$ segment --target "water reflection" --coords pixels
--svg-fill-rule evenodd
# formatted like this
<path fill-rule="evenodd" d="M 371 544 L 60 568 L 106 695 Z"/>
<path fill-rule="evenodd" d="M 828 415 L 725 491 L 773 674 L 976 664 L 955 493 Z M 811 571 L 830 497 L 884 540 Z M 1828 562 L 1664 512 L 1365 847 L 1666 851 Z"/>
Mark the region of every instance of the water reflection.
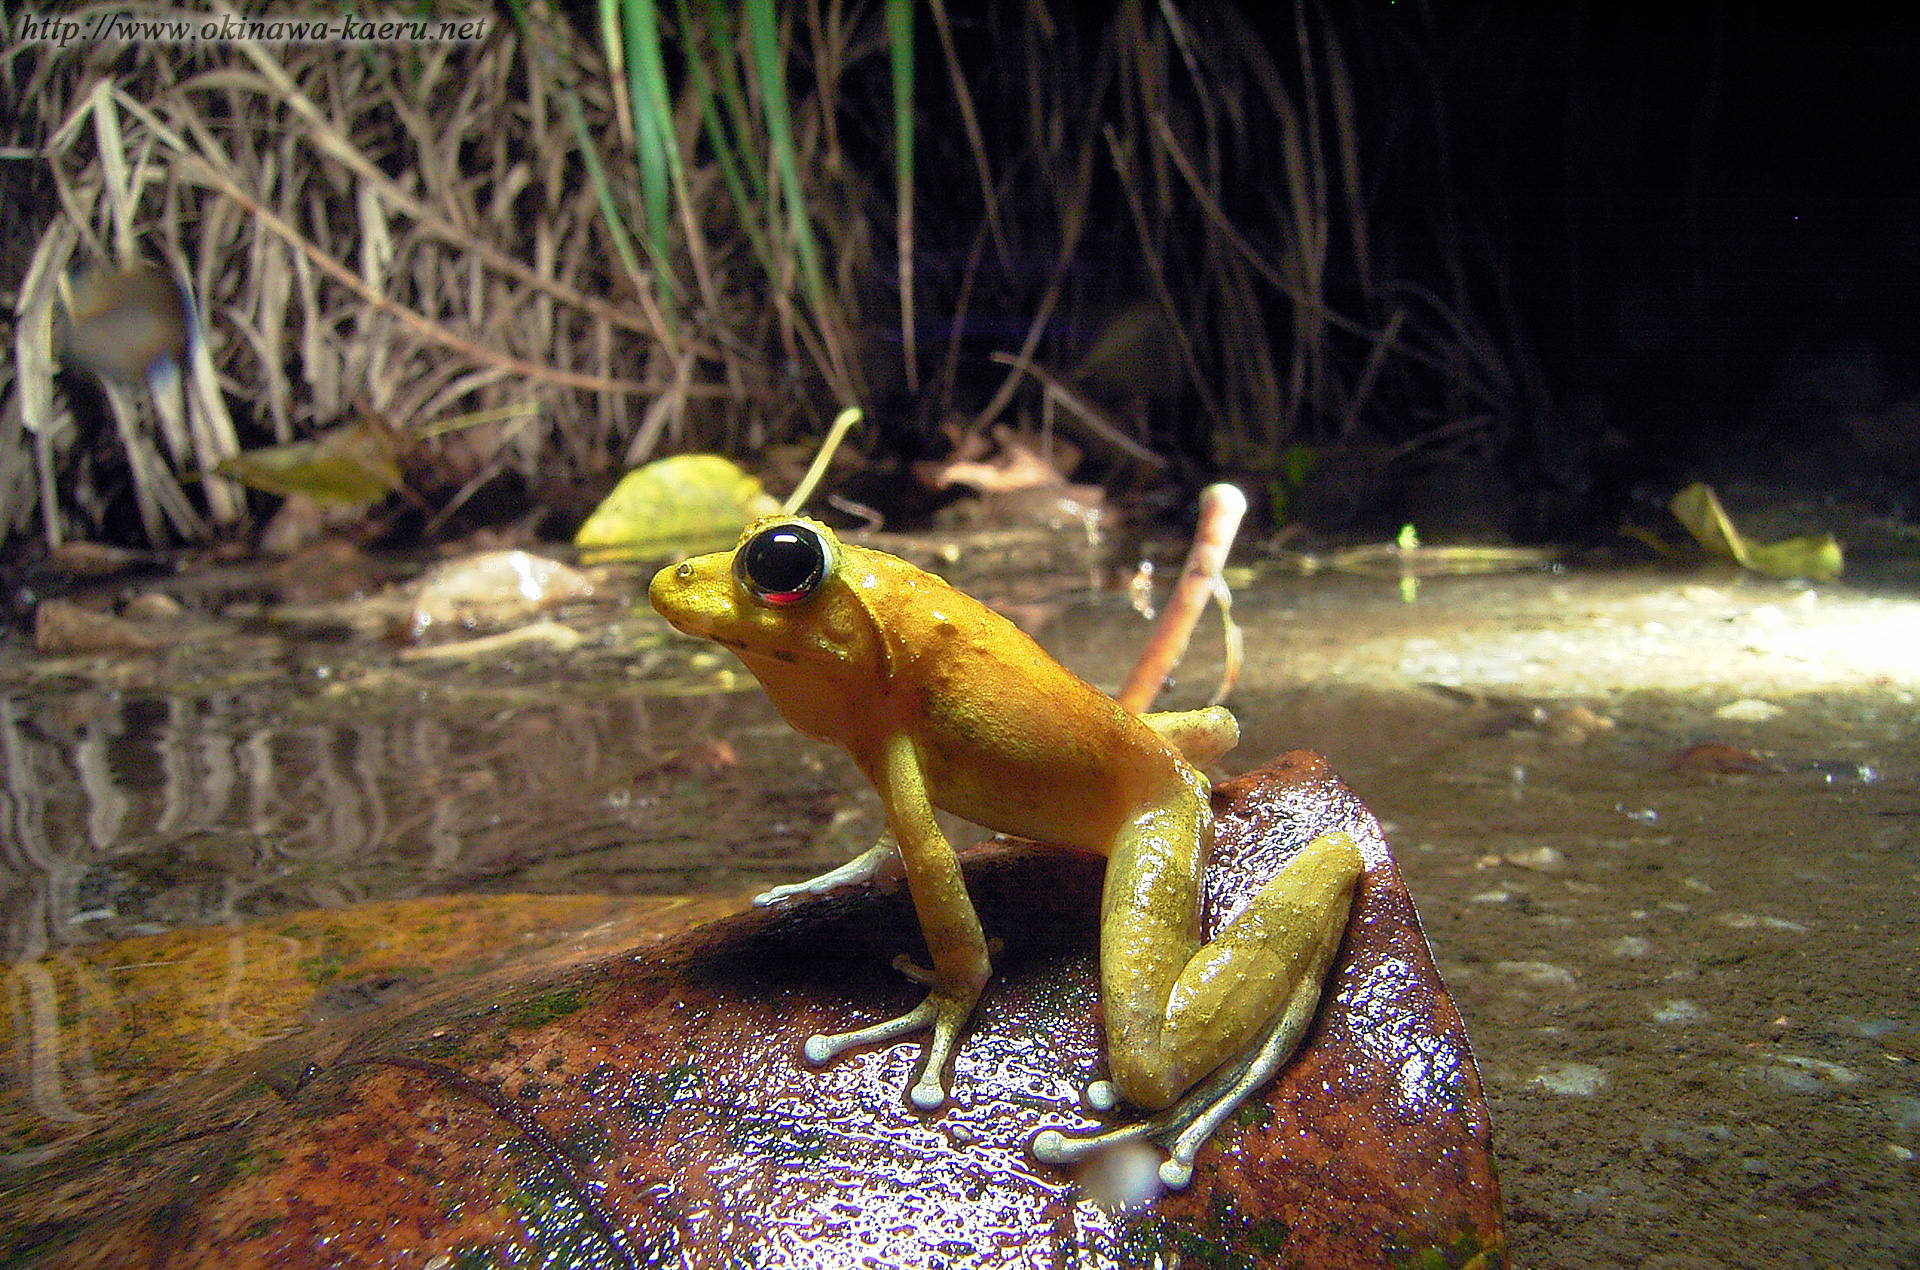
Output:
<path fill-rule="evenodd" d="M 662 706 L 637 696 L 547 702 L 490 711 L 423 703 L 366 710 L 302 700 L 265 701 L 260 693 L 137 697 L 99 690 L 58 697 L 0 697 L 0 811 L 0 922 L 8 961 L 28 961 L 71 944 L 376 898 L 406 898 L 488 883 L 489 889 L 512 887 L 515 874 L 551 864 L 550 858 L 672 837 L 647 823 L 663 800 L 648 793 L 660 780 L 651 714 Z M 625 858 L 622 880 L 596 879 L 614 890 L 695 890 L 670 857 L 657 853 Z M 683 739 L 687 724 L 677 715 L 667 743 Z"/>

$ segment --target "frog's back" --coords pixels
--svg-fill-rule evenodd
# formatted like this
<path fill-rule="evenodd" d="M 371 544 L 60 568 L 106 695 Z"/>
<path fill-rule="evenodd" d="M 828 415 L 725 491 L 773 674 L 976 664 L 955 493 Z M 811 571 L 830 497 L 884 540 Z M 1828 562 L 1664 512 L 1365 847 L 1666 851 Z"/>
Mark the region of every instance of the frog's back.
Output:
<path fill-rule="evenodd" d="M 1012 622 L 930 574 L 887 557 L 902 569 L 893 582 L 920 595 L 913 609 L 927 618 L 917 631 L 886 624 L 890 706 L 913 740 L 935 805 L 997 831 L 1105 852 L 1121 822 L 1160 802 L 1191 778 L 1184 761 L 1160 736 L 1106 695 L 1063 667 Z"/>

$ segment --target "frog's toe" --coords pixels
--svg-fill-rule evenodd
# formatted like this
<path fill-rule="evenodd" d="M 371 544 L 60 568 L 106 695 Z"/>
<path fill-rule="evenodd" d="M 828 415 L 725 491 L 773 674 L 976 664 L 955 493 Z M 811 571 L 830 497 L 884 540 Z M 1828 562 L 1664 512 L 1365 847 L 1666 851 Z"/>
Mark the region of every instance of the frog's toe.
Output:
<path fill-rule="evenodd" d="M 1068 1145 L 1070 1140 L 1064 1133 L 1056 1129 L 1045 1129 L 1036 1134 L 1030 1144 L 1030 1150 L 1035 1157 L 1045 1163 L 1056 1164 L 1066 1163 L 1070 1157 Z"/>
<path fill-rule="evenodd" d="M 924 1111 L 936 1111 L 947 1102 L 948 1092 L 939 1075 L 930 1065 L 910 1088 L 908 1094 L 909 1101 L 918 1109 Z"/>
<path fill-rule="evenodd" d="M 768 907 L 791 899 L 819 896 L 873 881 L 884 892 L 891 891 L 903 872 L 899 854 L 890 837 L 883 837 L 873 848 L 843 865 L 805 881 L 778 885 L 755 896 L 752 902 L 756 907 Z"/>
<path fill-rule="evenodd" d="M 920 1072 L 908 1089 L 908 1099 L 918 1110 L 933 1111 L 944 1105 L 949 1097 L 944 1077 L 957 1047 L 959 1036 L 971 1012 L 971 1003 L 935 991 L 907 1014 L 839 1034 L 817 1034 L 809 1037 L 802 1046 L 802 1055 L 810 1065 L 821 1066 L 853 1048 L 882 1043 L 930 1029 L 932 1034 L 925 1047 Z"/>
<path fill-rule="evenodd" d="M 1172 1135 L 1179 1132 L 1179 1125 L 1169 1125 L 1163 1115 L 1115 1129 L 1085 1134 L 1070 1134 L 1057 1129 L 1042 1130 L 1030 1141 L 1030 1152 L 1042 1163 L 1063 1167 L 1079 1165 L 1105 1156 L 1117 1148 L 1144 1140 L 1164 1145 Z M 1204 1135 L 1190 1145 L 1183 1134 L 1168 1148 L 1169 1156 L 1158 1165 L 1157 1173 L 1161 1185 L 1170 1190 L 1183 1189 L 1191 1180 L 1195 1155 L 1206 1139 Z"/>
<path fill-rule="evenodd" d="M 913 1010 L 894 1018 L 839 1034 L 816 1034 L 807 1038 L 802 1051 L 807 1062 L 815 1066 L 823 1065 L 851 1049 L 889 1041 L 924 1030 L 935 1024 L 937 1016 L 937 1001 L 931 996 Z"/>
<path fill-rule="evenodd" d="M 1045 1129 L 1036 1134 L 1030 1143 L 1030 1149 L 1035 1158 L 1046 1164 L 1061 1166 L 1077 1165 L 1125 1143 L 1157 1138 L 1162 1127 L 1156 1118 L 1113 1129 L 1083 1134 L 1071 1134 L 1058 1129 Z"/>
<path fill-rule="evenodd" d="M 932 1035 L 926 1047 L 921 1073 L 909 1091 L 910 1101 L 919 1109 L 929 1111 L 937 1109 L 947 1101 L 945 1076 L 957 1046 L 960 1033 L 971 1012 L 971 1003 L 935 992 L 922 1006 L 933 1010 Z"/>
<path fill-rule="evenodd" d="M 891 964 L 896 971 L 914 982 L 931 987 L 935 982 L 935 977 L 933 972 L 916 964 L 905 954 L 899 954 L 893 960 Z"/>

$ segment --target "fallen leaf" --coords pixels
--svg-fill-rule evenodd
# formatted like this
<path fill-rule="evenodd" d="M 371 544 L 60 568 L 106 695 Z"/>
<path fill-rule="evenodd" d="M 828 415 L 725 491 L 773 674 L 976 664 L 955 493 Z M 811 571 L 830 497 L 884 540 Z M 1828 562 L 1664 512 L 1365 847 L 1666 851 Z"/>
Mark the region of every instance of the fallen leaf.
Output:
<path fill-rule="evenodd" d="M 321 504 L 350 505 L 372 502 L 403 487 L 401 460 L 416 442 L 379 415 L 370 414 L 299 441 L 247 451 L 219 463 L 214 472 L 268 493 L 286 496 L 300 495 Z"/>
<path fill-rule="evenodd" d="M 593 551 L 595 559 L 679 556 L 732 545 L 747 522 L 780 511 L 779 503 L 766 493 L 759 480 L 723 457 L 707 454 L 686 454 L 662 459 L 628 472 L 575 533 L 575 546 Z"/>
<path fill-rule="evenodd" d="M 1733 560 L 1752 571 L 1779 578 L 1805 578 L 1822 582 L 1839 577 L 1843 569 L 1843 554 L 1839 543 L 1831 534 L 1797 537 L 1770 543 L 1755 543 L 1741 534 L 1733 524 L 1711 487 L 1697 481 L 1678 492 L 1668 505 L 1674 516 L 1682 523 L 1706 551 Z"/>

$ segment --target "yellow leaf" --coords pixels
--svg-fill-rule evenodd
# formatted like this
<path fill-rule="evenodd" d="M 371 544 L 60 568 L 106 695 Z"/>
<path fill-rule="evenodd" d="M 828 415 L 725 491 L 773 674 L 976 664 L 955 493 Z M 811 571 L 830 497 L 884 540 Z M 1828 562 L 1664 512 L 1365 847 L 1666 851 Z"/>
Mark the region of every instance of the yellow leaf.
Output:
<path fill-rule="evenodd" d="M 1822 581 L 1838 578 L 1844 566 L 1841 546 L 1831 534 L 1798 537 L 1771 543 L 1753 543 L 1738 531 L 1708 484 L 1696 482 L 1681 490 L 1670 502 L 1670 511 L 1708 552 L 1734 560 L 1747 569 L 1770 576 L 1784 578 L 1799 577 Z"/>
<path fill-rule="evenodd" d="M 262 491 L 284 496 L 303 495 L 318 502 L 347 505 L 370 502 L 402 487 L 400 460 L 411 440 L 379 417 L 365 417 L 305 440 L 247 451 L 217 465 L 215 472 Z"/>
<path fill-rule="evenodd" d="M 725 458 L 705 453 L 664 458 L 628 473 L 575 534 L 575 546 L 596 550 L 597 557 L 671 556 L 731 546 L 743 526 L 757 517 L 776 513 L 780 507 L 755 478 Z"/>

